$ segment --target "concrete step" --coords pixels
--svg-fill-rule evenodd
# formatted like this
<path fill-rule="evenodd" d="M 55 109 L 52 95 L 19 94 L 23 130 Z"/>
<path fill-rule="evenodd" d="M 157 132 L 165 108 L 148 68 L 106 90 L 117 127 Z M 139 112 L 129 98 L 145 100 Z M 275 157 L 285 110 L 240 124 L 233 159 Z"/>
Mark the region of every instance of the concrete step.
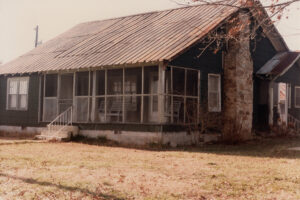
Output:
<path fill-rule="evenodd" d="M 53 141 L 53 140 L 61 142 L 64 141 L 69 141 L 70 139 L 71 138 L 62 137 L 54 136 L 42 135 L 38 135 L 34 137 L 36 138 L 34 139 L 42 140 L 46 140 Z"/>
<path fill-rule="evenodd" d="M 42 131 L 41 135 L 47 136 L 51 136 L 64 137 L 71 137 L 72 133 L 73 132 L 67 131 L 59 131 L 51 130 L 53 131 L 46 130 L 44 131 Z"/>
<path fill-rule="evenodd" d="M 57 131 L 63 128 L 63 131 L 66 131 L 71 132 L 73 137 L 77 136 L 79 131 L 79 128 L 76 126 L 64 126 L 56 125 L 52 127 L 52 130 L 56 130 Z"/>
<path fill-rule="evenodd" d="M 77 126 L 65 126 L 67 127 L 60 126 L 56 125 L 58 126 L 53 126 L 51 131 L 49 131 L 47 127 L 43 132 L 40 133 L 42 134 L 35 137 L 36 139 L 45 140 L 49 140 L 64 141 L 68 141 L 72 138 L 71 137 L 77 136 L 79 130 Z M 62 129 L 63 127 L 63 130 L 59 130 Z"/>

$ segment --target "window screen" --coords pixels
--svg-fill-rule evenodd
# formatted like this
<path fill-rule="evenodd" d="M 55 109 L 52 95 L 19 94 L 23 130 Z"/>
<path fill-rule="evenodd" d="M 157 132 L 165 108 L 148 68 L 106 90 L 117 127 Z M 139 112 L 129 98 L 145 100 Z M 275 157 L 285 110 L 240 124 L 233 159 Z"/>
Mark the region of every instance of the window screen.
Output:
<path fill-rule="evenodd" d="M 89 72 L 77 72 L 76 75 L 76 96 L 88 96 L 89 94 Z"/>
<path fill-rule="evenodd" d="M 46 75 L 45 86 L 45 97 L 56 97 L 57 95 L 57 85 L 58 75 L 56 74 L 48 74 Z"/>

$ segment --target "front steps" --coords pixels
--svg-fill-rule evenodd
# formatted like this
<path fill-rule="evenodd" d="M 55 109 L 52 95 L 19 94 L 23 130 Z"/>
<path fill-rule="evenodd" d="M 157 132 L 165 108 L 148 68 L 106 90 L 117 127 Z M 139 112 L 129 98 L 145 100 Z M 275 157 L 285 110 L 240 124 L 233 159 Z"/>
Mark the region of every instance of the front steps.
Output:
<path fill-rule="evenodd" d="M 78 135 L 79 130 L 77 126 L 64 126 L 54 125 L 56 126 L 52 126 L 51 130 L 50 130 L 47 128 L 41 132 L 41 135 L 38 135 L 34 138 L 41 140 L 45 140 L 64 141 L 68 141 L 73 137 Z"/>

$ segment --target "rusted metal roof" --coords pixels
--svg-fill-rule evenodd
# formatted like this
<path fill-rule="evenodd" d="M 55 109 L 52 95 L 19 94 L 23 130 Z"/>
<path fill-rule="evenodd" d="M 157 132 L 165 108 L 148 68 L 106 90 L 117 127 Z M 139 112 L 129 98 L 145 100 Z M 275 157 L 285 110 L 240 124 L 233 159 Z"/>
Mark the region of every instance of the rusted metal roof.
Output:
<path fill-rule="evenodd" d="M 257 73 L 259 75 L 263 75 L 272 79 L 277 78 L 277 77 L 282 75 L 300 59 L 300 52 L 282 52 L 277 54 L 262 67 Z"/>
<path fill-rule="evenodd" d="M 76 26 L 68 31 L 41 45 L 22 56 L 0 67 L 0 74 L 10 74 L 40 72 L 51 71 L 68 70 L 84 68 L 115 66 L 127 64 L 152 63 L 172 59 L 193 44 L 198 41 L 219 24 L 239 9 L 233 6 L 200 5 L 141 14 L 118 18 L 106 20 L 83 23 Z M 231 1 L 236 3 L 236 0 Z"/>

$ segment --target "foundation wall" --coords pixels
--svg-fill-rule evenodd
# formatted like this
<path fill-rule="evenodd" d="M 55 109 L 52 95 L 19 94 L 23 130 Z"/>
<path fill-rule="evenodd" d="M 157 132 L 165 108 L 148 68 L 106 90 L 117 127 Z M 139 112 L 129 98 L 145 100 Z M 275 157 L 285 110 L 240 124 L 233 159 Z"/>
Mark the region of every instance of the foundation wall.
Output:
<path fill-rule="evenodd" d="M 18 137 L 32 137 L 36 135 L 38 135 L 46 128 L 42 127 L 30 127 L 12 126 L 6 126 L 2 125 L 1 127 L 0 125 L 0 136 Z"/>
<path fill-rule="evenodd" d="M 99 130 L 80 130 L 79 135 L 90 138 L 100 138 L 102 137 L 107 139 L 108 140 L 117 142 L 121 144 L 128 144 L 144 146 L 143 145 L 155 144 L 170 145 L 174 147 L 179 146 L 187 145 L 191 145 L 193 144 L 193 140 L 191 135 L 189 135 L 185 132 L 168 133 L 158 132 L 144 132 L 122 131 L 117 131 L 107 130 L 103 131 Z"/>
<path fill-rule="evenodd" d="M 129 145 L 134 145 L 143 146 L 153 144 L 157 144 L 169 146 L 173 147 L 194 145 L 199 143 L 199 140 L 205 143 L 214 142 L 220 140 L 220 134 L 212 134 L 200 135 L 197 133 L 191 133 L 186 131 L 176 132 L 163 132 L 159 131 L 155 132 L 131 131 L 101 130 L 79 130 L 78 135 L 93 139 L 102 138 L 122 144 Z M 45 130 L 45 127 L 27 127 L 23 128 L 19 126 L 0 126 L 0 136 L 25 137 L 29 137 L 41 134 L 42 131 Z"/>
<path fill-rule="evenodd" d="M 121 144 L 129 144 L 142 146 L 152 144 L 158 144 L 165 145 L 173 147 L 182 146 L 187 146 L 191 145 L 198 144 L 200 137 L 203 143 L 215 142 L 219 140 L 221 135 L 219 134 L 214 134 L 200 135 L 196 133 L 189 133 L 184 131 L 180 132 L 144 132 L 122 131 L 118 131 L 118 132 L 110 130 L 101 131 L 99 130 L 80 130 L 79 135 L 90 138 L 105 138 L 108 140 L 117 142 Z"/>

